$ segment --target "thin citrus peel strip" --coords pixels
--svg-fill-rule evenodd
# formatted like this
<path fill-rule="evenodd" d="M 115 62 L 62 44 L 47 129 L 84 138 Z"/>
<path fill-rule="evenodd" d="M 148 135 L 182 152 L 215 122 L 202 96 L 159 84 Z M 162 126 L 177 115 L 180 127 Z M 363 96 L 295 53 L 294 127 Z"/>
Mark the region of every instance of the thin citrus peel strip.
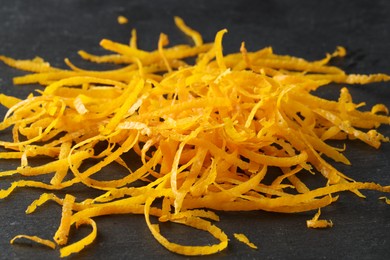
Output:
<path fill-rule="evenodd" d="M 333 222 L 330 220 L 319 219 L 321 213 L 320 208 L 319 208 L 317 213 L 316 213 L 312 219 L 308 220 L 307 221 L 307 227 L 310 228 L 326 228 L 331 227 L 333 226 Z"/>
<path fill-rule="evenodd" d="M 18 235 L 11 239 L 10 242 L 11 244 L 15 243 L 17 240 L 21 239 L 25 239 L 33 241 L 39 244 L 44 245 L 53 249 L 55 249 L 56 245 L 53 241 L 45 239 L 40 238 L 36 236 L 24 235 Z"/>
<path fill-rule="evenodd" d="M 54 238 L 63 257 L 78 252 L 95 240 L 98 229 L 93 217 L 114 214 L 144 214 L 147 225 L 154 237 L 167 249 L 180 254 L 189 255 L 213 254 L 227 248 L 228 236 L 210 221 L 219 221 L 218 215 L 205 209 L 233 211 L 261 210 L 292 213 L 322 208 L 337 200 L 336 193 L 349 190 L 362 197 L 359 189 L 369 189 L 389 193 L 390 187 L 372 183 L 356 182 L 340 172 L 324 159 L 324 155 L 335 161 L 350 164 L 342 150 L 326 144 L 326 140 L 358 139 L 376 148 L 390 140 L 373 129 L 390 122 L 387 107 L 383 104 L 376 105 L 369 111 L 357 110 L 364 104 L 354 104 L 347 88 L 342 88 L 339 100 L 332 101 L 314 96 L 311 92 L 332 82 L 365 84 L 372 82 L 390 80 L 386 74 L 362 75 L 349 75 L 339 68 L 327 64 L 332 58 L 345 56 L 346 50 L 341 47 L 321 60 L 312 62 L 299 58 L 274 54 L 270 47 L 254 52 L 247 52 L 244 42 L 238 53 L 223 55 L 222 39 L 227 30 L 218 31 L 214 43 L 204 43 L 200 34 L 187 26 L 181 18 L 175 17 L 176 25 L 195 42 L 195 46 L 185 45 L 167 47 L 168 37 L 162 34 L 155 50 L 149 52 L 137 48 L 135 29 L 128 45 L 103 39 L 100 46 L 115 54 L 98 56 L 79 51 L 81 57 L 94 62 L 124 64 L 125 67 L 107 71 L 91 71 L 78 68 L 65 59 L 69 69 L 54 68 L 40 58 L 19 61 L 0 55 L 0 60 L 13 67 L 34 73 L 14 78 L 14 84 L 40 83 L 46 88 L 22 100 L 0 94 L 0 103 L 10 109 L 1 125 L 1 129 L 11 128 L 13 141 L 0 141 L 0 145 L 9 150 L 1 153 L 1 158 L 20 158 L 21 166 L 16 169 L 0 173 L 0 177 L 21 175 L 24 179 L 13 182 L 8 189 L 0 190 L 0 198 L 8 197 L 17 187 L 31 187 L 55 191 L 80 183 L 88 187 L 102 191 L 102 195 L 77 202 L 76 194 L 67 194 L 63 200 L 53 193 L 45 193 L 31 204 L 26 213 L 31 213 L 48 201 L 54 201 L 63 207 L 61 222 Z M 187 246 L 168 241 L 160 232 L 158 225 L 151 222 L 150 216 L 155 216 L 162 222 L 171 221 L 208 232 L 219 241 L 213 245 Z M 80 241 L 67 245 L 70 226 L 86 224 L 92 227 L 91 233 Z M 113 162 L 124 168 L 126 175 L 118 179 L 100 180 L 96 175 Z M 320 172 L 324 187 L 310 189 L 299 176 L 304 173 L 315 174 Z M 137 153 L 143 164 L 134 170 L 123 157 L 131 151 Z M 38 156 L 53 158 L 52 162 L 37 166 L 30 166 L 29 161 Z M 319 210 L 308 225 L 314 227 L 329 226 L 331 222 L 319 221 Z M 44 173 L 54 175 L 49 183 L 27 179 Z M 25 238 L 54 247 L 55 243 L 28 236 L 21 235 L 14 238 Z M 262 182 L 264 178 L 275 175 L 271 185 Z M 197 58 L 193 65 L 186 63 L 189 57 Z M 151 203 L 162 200 L 161 209 Z M 281 169 L 278 175 L 271 171 L 271 167 Z M 88 159 L 96 163 L 86 168 Z M 249 246 L 254 246 L 244 239 Z"/>
<path fill-rule="evenodd" d="M 239 241 L 245 244 L 251 248 L 254 249 L 258 249 L 258 247 L 248 239 L 248 237 L 241 233 L 234 233 L 234 237 Z"/>

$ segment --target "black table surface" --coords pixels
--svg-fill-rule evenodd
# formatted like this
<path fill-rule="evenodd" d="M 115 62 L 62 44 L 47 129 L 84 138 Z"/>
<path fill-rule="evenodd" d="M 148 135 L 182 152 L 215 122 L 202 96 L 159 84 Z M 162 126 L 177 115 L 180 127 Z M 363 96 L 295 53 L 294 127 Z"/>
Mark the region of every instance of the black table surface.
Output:
<path fill-rule="evenodd" d="M 104 38 L 127 43 L 132 27 L 137 29 L 140 47 L 147 50 L 156 49 L 160 31 L 169 35 L 171 44 L 187 43 L 188 39 L 181 34 L 174 24 L 172 16 L 180 16 L 191 26 L 201 32 L 206 41 L 212 41 L 216 32 L 225 27 L 229 31 L 224 40 L 224 52 L 238 52 L 241 42 L 245 40 L 248 50 L 255 50 L 271 45 L 276 53 L 295 55 L 311 60 L 319 59 L 327 52 L 331 52 L 339 45 L 346 47 L 348 55 L 336 64 L 352 73 L 390 73 L 390 0 L 331 1 L 289 0 L 271 1 L 222 1 L 218 0 L 184 1 L 164 0 L 160 1 L 50 0 L 2 0 L 0 4 L 0 54 L 23 59 L 41 56 L 56 66 L 64 67 L 63 59 L 67 57 L 77 64 L 89 66 L 77 56 L 77 51 L 81 49 L 94 53 L 104 53 L 97 43 Z M 260 211 L 252 212 L 218 212 L 221 220 L 217 225 L 223 229 L 231 239 L 227 249 L 215 255 L 202 258 L 209 259 L 229 258 L 235 259 L 390 259 L 390 206 L 377 198 L 384 194 L 366 190 L 367 199 L 361 199 L 350 193 L 342 193 L 338 202 L 322 210 L 322 217 L 334 221 L 334 228 L 320 230 L 306 229 L 306 220 L 311 218 L 315 212 L 295 214 L 279 214 Z M 42 191 L 34 189 L 19 189 L 10 197 L 0 201 L 0 259 L 57 259 L 60 252 L 32 243 L 9 245 L 9 239 L 18 234 L 28 234 L 51 238 L 59 224 L 61 208 L 51 202 L 29 216 L 24 213 L 25 209 Z M 167 251 L 152 237 L 142 215 L 120 215 L 96 218 L 99 233 L 95 242 L 79 254 L 69 257 L 77 259 L 130 259 L 145 258 L 178 259 L 186 258 Z M 377 150 L 357 141 L 348 141 L 346 153 L 353 166 L 335 165 L 343 172 L 356 180 L 376 182 L 390 186 L 390 143 L 385 143 Z M 390 107 L 390 83 L 377 83 L 365 86 L 351 86 L 350 90 L 356 103 L 366 101 L 367 108 L 376 103 L 383 103 Z M 25 97 L 38 86 L 13 86 L 11 77 L 24 74 L 0 63 L 0 87 L 2 93 Z M 174 225 L 165 225 L 165 231 L 172 240 L 194 244 L 209 243 L 209 235 Z M 259 248 L 254 251 L 233 238 L 233 233 L 245 233 Z M 328 86 L 322 94 L 335 97 L 339 94 L 339 86 Z M 0 170 L 9 169 L 17 165 L 18 161 L 0 161 Z M 123 25 L 117 24 L 118 15 L 126 16 L 130 21 Z M 5 178 L 0 181 L 0 189 L 6 188 L 13 179 Z M 390 136 L 390 127 L 386 126 L 380 129 L 385 135 Z M 86 234 L 90 230 L 81 228 L 79 236 Z"/>

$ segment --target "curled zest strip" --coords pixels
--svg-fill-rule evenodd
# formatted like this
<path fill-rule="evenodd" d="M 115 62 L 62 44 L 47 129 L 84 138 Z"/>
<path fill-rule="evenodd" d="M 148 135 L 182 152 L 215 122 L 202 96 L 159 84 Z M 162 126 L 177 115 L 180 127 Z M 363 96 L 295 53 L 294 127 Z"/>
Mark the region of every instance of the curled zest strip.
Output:
<path fill-rule="evenodd" d="M 18 235 L 11 239 L 10 242 L 11 244 L 15 243 L 17 240 L 21 239 L 25 239 L 33 241 L 39 244 L 41 244 L 51 248 L 54 249 L 56 248 L 56 244 L 53 241 L 45 239 L 40 238 L 36 236 L 22 235 Z"/>
<path fill-rule="evenodd" d="M 198 255 L 209 255 L 221 251 L 227 247 L 228 243 L 228 239 L 227 235 L 214 225 L 212 225 L 209 221 L 196 217 L 189 217 L 179 222 L 185 225 L 209 232 L 212 235 L 216 238 L 220 240 L 219 244 L 203 246 L 185 246 L 170 242 L 164 237 L 160 234 L 159 230 L 158 225 L 150 223 L 150 209 L 151 205 L 154 200 L 153 198 L 147 198 L 145 205 L 145 211 L 144 213 L 146 222 L 151 232 L 157 241 L 161 244 L 166 248 L 171 251 L 179 254 L 191 256 Z"/>
<path fill-rule="evenodd" d="M 60 255 L 61 257 L 65 257 L 77 252 L 81 251 L 83 248 L 90 244 L 96 239 L 97 233 L 97 226 L 95 221 L 89 218 L 87 219 L 83 219 L 77 222 L 76 221 L 76 226 L 85 225 L 83 224 L 89 225 L 93 228 L 92 229 L 91 233 L 82 239 L 74 243 L 61 248 L 60 251 Z"/>

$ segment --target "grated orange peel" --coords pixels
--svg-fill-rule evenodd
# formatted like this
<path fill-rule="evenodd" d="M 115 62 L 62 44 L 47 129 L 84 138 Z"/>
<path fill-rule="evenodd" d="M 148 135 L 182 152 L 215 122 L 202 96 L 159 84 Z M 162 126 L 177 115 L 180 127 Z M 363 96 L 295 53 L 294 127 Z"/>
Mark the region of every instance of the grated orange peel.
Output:
<path fill-rule="evenodd" d="M 113 214 L 143 214 L 148 228 L 157 241 L 170 251 L 185 255 L 201 255 L 214 254 L 227 248 L 229 237 L 213 223 L 220 218 L 210 210 L 238 211 L 261 210 L 292 213 L 320 209 L 336 201 L 340 191 L 351 191 L 362 197 L 360 190 L 367 189 L 390 193 L 390 187 L 368 182 L 354 181 L 336 169 L 328 160 L 350 164 L 342 149 L 332 147 L 326 140 L 358 139 L 376 148 L 390 140 L 375 129 L 380 125 L 390 123 L 387 107 L 383 104 L 376 105 L 369 111 L 361 111 L 362 104 L 354 104 L 347 88 L 343 88 L 337 102 L 314 96 L 313 91 L 330 83 L 359 84 L 390 80 L 390 76 L 385 74 L 362 75 L 346 74 L 342 69 L 329 65 L 332 58 L 346 56 L 346 50 L 341 46 L 321 60 L 311 62 L 297 57 L 275 54 L 270 47 L 248 53 L 243 42 L 238 53 L 224 55 L 222 44 L 225 29 L 218 32 L 213 43 L 204 43 L 201 34 L 186 25 L 181 18 L 175 16 L 175 23 L 185 34 L 193 39 L 195 45 L 179 45 L 168 47 L 168 36 L 161 33 L 156 50 L 148 52 L 138 48 L 135 29 L 128 45 L 105 39 L 99 43 L 103 48 L 114 53 L 100 56 L 79 51 L 81 57 L 92 62 L 123 64 L 119 69 L 94 71 L 78 68 L 66 59 L 69 69 L 55 68 L 42 59 L 18 60 L 0 55 L 0 59 L 8 65 L 32 73 L 14 78 L 14 84 L 42 84 L 44 88 L 23 100 L 1 94 L 0 103 L 9 109 L 0 125 L 0 130 L 12 128 L 12 141 L 0 141 L 0 145 L 6 149 L 0 155 L 2 159 L 19 158 L 22 164 L 17 169 L 1 172 L 0 177 L 13 176 L 17 179 L 8 189 L 0 190 L 0 198 L 9 197 L 16 188 L 33 187 L 48 191 L 30 205 L 26 212 L 31 213 L 51 199 L 62 206 L 62 219 L 54 238 L 63 257 L 80 251 L 96 239 L 97 227 L 94 217 Z M 171 242 L 161 234 L 158 225 L 152 223 L 150 216 L 156 216 L 160 222 L 170 221 L 206 231 L 219 241 L 212 245 L 190 246 Z M 100 196 L 78 201 L 74 194 L 67 194 L 62 200 L 55 192 L 79 183 L 102 192 Z M 102 180 L 95 176 L 105 167 L 115 163 L 122 167 L 127 175 L 117 179 Z M 89 235 L 77 242 L 67 244 L 70 227 L 87 224 L 93 228 Z M 312 189 L 305 184 L 298 173 L 319 174 L 325 183 L 323 187 Z M 132 151 L 138 154 L 142 163 L 137 169 L 131 169 L 131 162 L 126 162 L 123 156 Z M 32 236 L 20 235 L 12 239 L 26 238 L 55 248 L 54 242 Z M 50 157 L 53 161 L 34 167 L 28 163 L 38 156 Z M 323 227 L 318 212 L 307 226 Z M 28 179 L 38 175 L 52 175 L 50 182 Z M 274 176 L 272 184 L 264 184 L 264 177 Z M 271 167 L 281 169 L 279 174 L 269 171 Z M 188 57 L 195 57 L 195 64 L 188 64 Z M 94 160 L 94 165 L 86 167 L 88 160 Z M 155 206 L 156 201 L 162 201 L 162 207 Z M 135 182 L 144 184 L 132 186 Z M 249 246 L 256 247 L 246 240 Z M 331 222 L 325 222 L 327 228 Z"/>

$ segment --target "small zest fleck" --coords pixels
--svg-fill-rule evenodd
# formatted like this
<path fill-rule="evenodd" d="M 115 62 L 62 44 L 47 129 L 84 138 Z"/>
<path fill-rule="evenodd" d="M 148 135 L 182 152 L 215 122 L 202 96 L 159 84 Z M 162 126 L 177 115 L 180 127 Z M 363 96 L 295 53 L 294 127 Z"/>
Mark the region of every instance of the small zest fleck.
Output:
<path fill-rule="evenodd" d="M 383 196 L 378 199 L 380 199 L 385 201 L 385 203 L 390 205 L 390 199 L 384 196 Z"/>
<path fill-rule="evenodd" d="M 127 24 L 128 23 L 128 19 L 124 16 L 123 15 L 119 15 L 117 18 L 117 20 L 119 24 Z"/>
<path fill-rule="evenodd" d="M 234 237 L 239 241 L 245 244 L 251 248 L 254 249 L 258 249 L 258 247 L 253 243 L 249 241 L 248 237 L 241 233 L 234 233 Z"/>
<path fill-rule="evenodd" d="M 307 220 L 307 227 L 310 228 L 328 228 L 333 227 L 333 222 L 330 220 L 319 220 L 319 219 L 321 212 L 319 208 L 318 211 L 311 220 Z"/>

